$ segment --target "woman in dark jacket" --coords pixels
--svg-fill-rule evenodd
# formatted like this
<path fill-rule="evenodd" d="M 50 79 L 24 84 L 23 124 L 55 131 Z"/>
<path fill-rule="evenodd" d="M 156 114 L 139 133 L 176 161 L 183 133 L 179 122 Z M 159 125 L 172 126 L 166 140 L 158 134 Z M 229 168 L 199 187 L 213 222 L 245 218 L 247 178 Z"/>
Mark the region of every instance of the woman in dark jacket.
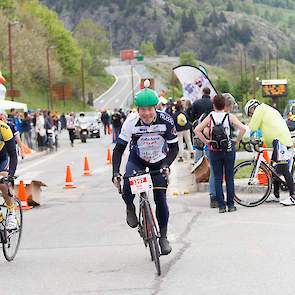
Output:
<path fill-rule="evenodd" d="M 24 112 L 24 119 L 23 119 L 21 124 L 23 133 L 24 133 L 24 138 L 26 143 L 28 147 L 32 149 L 33 148 L 32 141 L 32 133 L 31 118 L 28 113 L 29 112 Z"/>

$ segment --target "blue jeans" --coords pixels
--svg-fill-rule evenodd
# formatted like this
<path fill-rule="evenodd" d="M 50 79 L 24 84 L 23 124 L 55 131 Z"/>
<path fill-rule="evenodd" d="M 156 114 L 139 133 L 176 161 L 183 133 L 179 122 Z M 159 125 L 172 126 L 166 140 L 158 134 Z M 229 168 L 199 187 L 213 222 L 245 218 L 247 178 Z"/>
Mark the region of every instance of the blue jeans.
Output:
<path fill-rule="evenodd" d="M 210 151 L 210 155 L 213 171 L 215 178 L 215 182 L 216 196 L 219 208 L 225 208 L 226 204 L 224 200 L 223 187 L 222 189 L 223 177 L 225 171 L 225 176 L 227 195 L 227 207 L 234 207 L 234 176 L 235 150 L 233 145 L 232 150 L 227 152 L 219 151 Z"/>
<path fill-rule="evenodd" d="M 205 154 L 207 157 L 209 161 L 210 165 L 210 170 L 209 187 L 209 192 L 210 198 L 215 197 L 216 197 L 215 182 L 215 180 L 213 170 L 211 167 L 212 167 L 212 163 L 211 163 L 209 150 L 201 151 L 196 149 L 195 157 L 194 162 L 195 163 L 197 163 L 201 157 Z"/>
<path fill-rule="evenodd" d="M 205 150 L 205 154 L 207 157 L 209 161 L 210 165 L 210 170 L 209 187 L 209 192 L 210 198 L 215 197 L 216 197 L 215 181 L 214 172 L 213 172 L 211 159 L 209 149 L 207 150 Z"/>
<path fill-rule="evenodd" d="M 154 201 L 156 205 L 156 215 L 158 223 L 160 228 L 167 227 L 169 216 L 169 211 L 167 203 L 166 196 L 167 183 L 162 174 L 157 174 L 151 176 L 154 188 L 153 192 L 154 194 Z M 150 164 L 146 163 L 140 159 L 131 152 L 126 166 L 126 170 L 125 175 L 130 175 L 134 170 L 137 171 L 142 170 L 148 167 L 152 170 L 157 170 L 161 168 L 161 163 Z M 130 184 L 128 179 L 124 179 L 123 192 L 122 196 L 125 203 L 128 204 L 133 203 L 135 196 L 131 192 Z"/>
<path fill-rule="evenodd" d="M 117 128 L 113 127 L 113 143 L 116 143 L 120 133 L 120 128 Z"/>
<path fill-rule="evenodd" d="M 199 150 L 197 149 L 195 150 L 195 154 L 194 163 L 196 164 L 203 155 L 204 154 L 203 150 Z"/>

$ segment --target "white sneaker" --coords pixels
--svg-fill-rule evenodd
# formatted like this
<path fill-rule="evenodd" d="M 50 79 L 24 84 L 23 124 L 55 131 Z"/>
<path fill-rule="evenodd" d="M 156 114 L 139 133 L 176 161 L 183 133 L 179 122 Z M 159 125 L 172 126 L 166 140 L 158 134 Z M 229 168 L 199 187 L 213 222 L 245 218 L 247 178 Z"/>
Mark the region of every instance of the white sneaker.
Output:
<path fill-rule="evenodd" d="M 264 201 L 267 202 L 279 202 L 280 200 L 279 196 L 278 199 L 274 194 L 270 194 L 269 197 Z"/>
<path fill-rule="evenodd" d="M 280 201 L 280 204 L 287 206 L 295 205 L 295 199 L 292 197 L 290 197 L 282 201 Z"/>
<path fill-rule="evenodd" d="M 6 229 L 8 230 L 12 230 L 17 229 L 17 221 L 14 209 L 13 211 L 9 212 L 8 217 L 7 215 L 6 225 Z"/>

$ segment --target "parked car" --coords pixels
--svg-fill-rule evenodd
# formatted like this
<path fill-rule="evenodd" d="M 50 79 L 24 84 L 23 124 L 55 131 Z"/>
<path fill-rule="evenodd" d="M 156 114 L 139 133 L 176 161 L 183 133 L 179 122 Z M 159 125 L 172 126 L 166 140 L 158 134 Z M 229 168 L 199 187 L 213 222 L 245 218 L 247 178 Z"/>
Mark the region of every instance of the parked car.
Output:
<path fill-rule="evenodd" d="M 295 130 L 295 100 L 289 100 L 289 102 L 286 106 L 284 111 L 283 116 L 286 121 L 287 125 L 291 132 Z"/>

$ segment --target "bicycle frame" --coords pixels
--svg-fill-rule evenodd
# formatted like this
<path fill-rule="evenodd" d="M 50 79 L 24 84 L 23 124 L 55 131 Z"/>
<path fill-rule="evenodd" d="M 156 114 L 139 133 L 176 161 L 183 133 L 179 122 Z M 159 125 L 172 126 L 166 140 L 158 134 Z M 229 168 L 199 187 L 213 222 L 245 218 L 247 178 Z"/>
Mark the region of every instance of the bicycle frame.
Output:
<path fill-rule="evenodd" d="M 262 165 L 270 171 L 272 176 L 274 175 L 279 180 L 281 184 L 286 185 L 287 185 L 285 180 L 278 174 L 274 167 L 267 162 L 263 157 L 263 152 L 273 150 L 269 148 L 261 148 L 259 152 L 255 151 L 253 151 L 255 164 L 255 167 L 251 173 L 251 176 L 248 183 L 249 185 L 253 184 L 256 179 L 260 165 Z M 292 156 L 290 160 L 289 169 L 291 173 L 292 169 L 294 161 L 295 154 L 293 150 L 292 155 Z M 272 179 L 273 181 L 273 176 Z"/>
<path fill-rule="evenodd" d="M 156 237 L 159 238 L 159 233 L 153 214 L 151 208 L 150 203 L 148 199 L 148 193 L 141 193 L 137 196 L 139 196 L 139 215 L 140 217 L 142 213 L 144 213 L 145 208 L 149 208 L 148 209 L 152 218 L 153 225 L 156 230 Z M 151 229 L 147 227 L 147 223 L 145 219 L 145 214 L 143 214 L 144 220 L 144 226 L 146 235 L 144 238 L 148 240 L 150 237 L 150 233 Z M 139 226 L 141 226 L 140 223 Z"/>

